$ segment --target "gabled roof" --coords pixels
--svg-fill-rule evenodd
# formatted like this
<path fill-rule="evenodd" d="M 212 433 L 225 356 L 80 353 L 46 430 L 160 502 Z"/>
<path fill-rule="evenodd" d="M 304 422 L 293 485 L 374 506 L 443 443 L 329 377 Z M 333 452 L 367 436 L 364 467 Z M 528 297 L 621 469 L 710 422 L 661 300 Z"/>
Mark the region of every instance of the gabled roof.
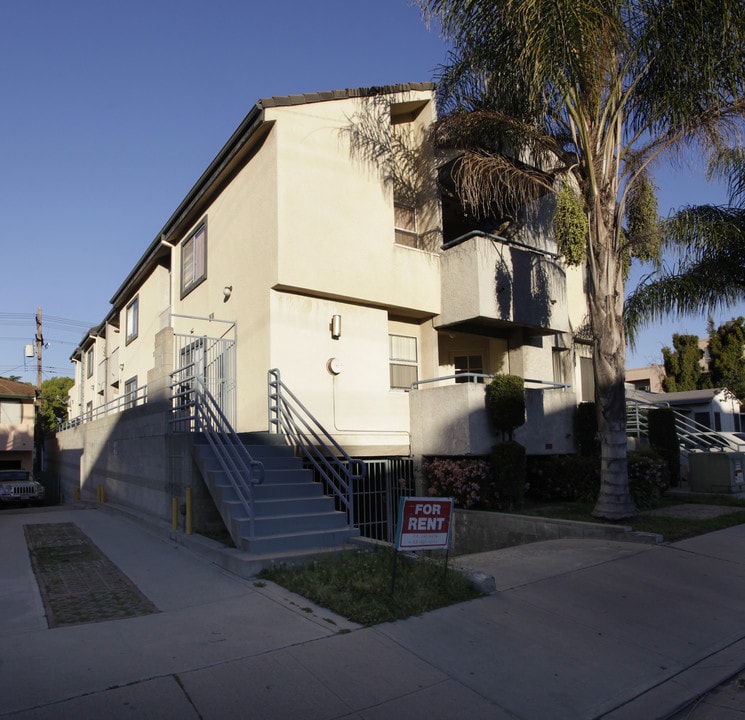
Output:
<path fill-rule="evenodd" d="M 27 383 L 22 383 L 1 378 L 0 379 L 0 398 L 16 398 L 35 399 L 35 387 Z"/>

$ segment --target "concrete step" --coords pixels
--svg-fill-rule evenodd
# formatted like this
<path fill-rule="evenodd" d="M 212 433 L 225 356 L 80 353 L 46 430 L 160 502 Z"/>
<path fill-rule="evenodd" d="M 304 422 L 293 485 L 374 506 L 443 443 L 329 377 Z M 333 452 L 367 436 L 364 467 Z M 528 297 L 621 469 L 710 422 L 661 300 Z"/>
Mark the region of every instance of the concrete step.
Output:
<path fill-rule="evenodd" d="M 255 460 L 264 464 L 264 478 L 262 484 L 251 484 L 250 491 L 254 500 L 254 537 L 250 539 L 251 529 L 245 505 L 241 500 L 239 490 L 234 486 L 205 438 L 197 438 L 194 447 L 194 456 L 221 516 L 237 547 L 252 553 L 289 552 L 343 546 L 349 538 L 359 536 L 359 531 L 349 527 L 346 513 L 336 511 L 334 499 L 324 494 L 323 486 L 315 481 L 312 471 L 303 468 L 301 459 L 295 456 L 293 449 L 286 445 L 282 437 L 251 433 L 242 435 L 248 454 Z"/>
<path fill-rule="evenodd" d="M 323 531 L 308 533 L 289 533 L 268 537 L 240 538 L 239 548 L 247 552 L 260 554 L 273 553 L 281 553 L 295 551 L 309 551 L 313 549 L 341 547 L 347 544 L 351 538 L 358 537 L 360 533 L 355 529 L 346 528 L 341 530 Z"/>

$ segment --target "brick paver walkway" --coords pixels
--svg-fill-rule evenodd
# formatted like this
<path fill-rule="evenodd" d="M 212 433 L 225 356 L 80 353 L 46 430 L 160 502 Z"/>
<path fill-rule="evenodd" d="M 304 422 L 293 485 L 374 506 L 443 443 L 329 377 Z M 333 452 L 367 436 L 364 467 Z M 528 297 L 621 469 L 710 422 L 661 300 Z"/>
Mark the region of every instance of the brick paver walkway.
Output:
<path fill-rule="evenodd" d="M 115 564 L 110 561 L 74 523 L 24 524 L 24 531 L 32 565 L 46 612 L 49 627 L 94 622 L 133 617 L 159 611 Z"/>

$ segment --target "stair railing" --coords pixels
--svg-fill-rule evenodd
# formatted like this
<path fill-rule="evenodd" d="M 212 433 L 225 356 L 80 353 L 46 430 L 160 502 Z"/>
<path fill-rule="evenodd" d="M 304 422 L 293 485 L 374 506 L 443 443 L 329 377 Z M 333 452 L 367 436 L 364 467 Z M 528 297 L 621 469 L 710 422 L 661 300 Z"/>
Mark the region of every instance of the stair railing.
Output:
<path fill-rule="evenodd" d="M 680 446 L 682 451 L 698 450 L 702 451 L 720 449 L 728 443 L 723 440 L 717 442 L 717 432 L 706 426 L 691 419 L 683 413 L 673 409 L 673 416 Z M 654 403 L 655 402 L 645 403 L 627 398 L 627 433 L 638 438 L 648 437 L 648 410 L 656 408 L 670 408 L 669 404 L 664 402 Z"/>
<path fill-rule="evenodd" d="M 170 421 L 179 430 L 187 429 L 198 432 L 206 439 L 248 517 L 250 538 L 255 536 L 255 516 L 252 486 L 264 482 L 264 465 L 260 461 L 254 460 L 232 427 L 218 404 L 199 375 L 194 374 L 194 368 L 187 365 L 171 374 L 171 391 L 174 418 Z"/>
<path fill-rule="evenodd" d="M 268 373 L 269 427 L 270 433 L 283 434 L 290 445 L 296 448 L 321 476 L 329 489 L 346 511 L 349 525 L 354 526 L 354 483 L 365 477 L 366 467 L 362 460 L 351 457 L 326 430 L 283 382 L 278 369 L 270 369 Z"/>

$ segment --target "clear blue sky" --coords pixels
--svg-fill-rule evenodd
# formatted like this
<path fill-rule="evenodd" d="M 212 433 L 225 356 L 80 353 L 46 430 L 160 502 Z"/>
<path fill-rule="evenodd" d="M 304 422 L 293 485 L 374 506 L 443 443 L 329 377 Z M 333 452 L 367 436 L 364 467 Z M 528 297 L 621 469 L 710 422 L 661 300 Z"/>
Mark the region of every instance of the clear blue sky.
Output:
<path fill-rule="evenodd" d="M 36 381 L 36 360 L 23 358 L 24 345 L 34 340 L 36 307 L 42 307 L 44 326 L 43 378 L 72 373 L 69 357 L 87 328 L 101 322 L 110 309 L 110 298 L 196 180 L 256 101 L 269 96 L 434 79 L 437 65 L 445 60 L 446 47 L 436 31 L 427 31 L 417 9 L 404 0 L 351 1 L 345 0 L 252 2 L 240 1 L 92 0 L 27 0 L 5 5 L 2 15 L 3 41 L 0 47 L 0 206 L 5 226 L 0 294 L 0 375 L 21 375 L 23 380 Z M 724 199 L 692 174 L 680 170 L 660 176 L 661 212 L 686 203 Z M 629 366 L 660 360 L 660 349 L 676 330 L 705 335 L 705 317 L 667 324 L 644 333 L 637 353 L 629 357 Z M 719 322 L 745 311 L 733 309 L 714 319 Z"/>

